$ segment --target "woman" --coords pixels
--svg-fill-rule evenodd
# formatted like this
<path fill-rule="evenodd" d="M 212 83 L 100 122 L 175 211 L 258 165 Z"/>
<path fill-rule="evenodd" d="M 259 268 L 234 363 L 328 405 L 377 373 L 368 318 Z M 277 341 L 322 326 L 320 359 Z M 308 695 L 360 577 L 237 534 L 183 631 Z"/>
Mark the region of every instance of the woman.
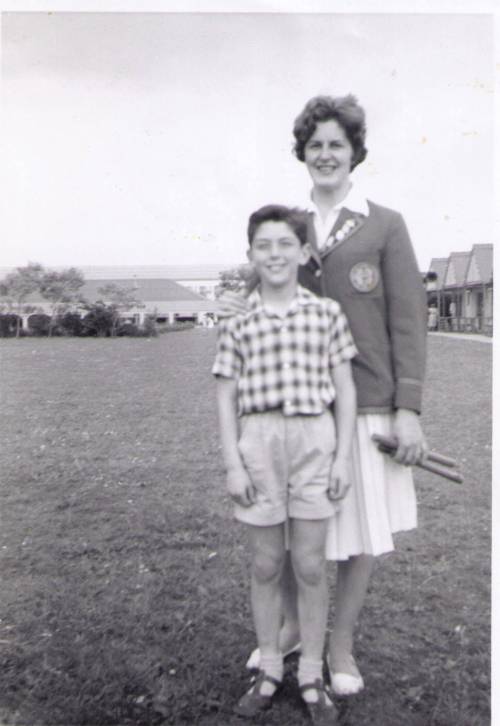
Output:
<path fill-rule="evenodd" d="M 352 95 L 342 97 L 317 96 L 308 102 L 294 123 L 295 155 L 308 169 L 313 185 L 307 208 L 310 213 L 310 242 L 314 252 L 309 262 L 301 271 L 300 282 L 315 293 L 338 300 L 347 316 L 359 354 L 352 362 L 358 398 L 358 417 L 352 456 L 351 486 L 342 502 L 340 513 L 331 519 L 326 547 L 326 558 L 338 562 L 334 626 L 330 639 L 328 659 L 332 688 L 336 695 L 348 695 L 359 692 L 365 686 L 352 653 L 355 625 L 364 602 L 375 556 L 394 550 L 392 533 L 416 527 L 416 501 L 410 466 L 425 456 L 426 446 L 419 420 L 425 363 L 426 313 L 425 293 L 405 223 L 400 214 L 366 200 L 353 185 L 350 172 L 366 158 L 364 111 Z M 293 576 L 289 567 L 283 583 L 285 602 L 285 619 L 281 634 L 282 651 L 286 654 L 298 649 L 297 636 L 298 631 Z M 380 453 L 371 438 L 374 433 L 396 436 L 398 447 L 393 459 Z M 243 308 L 242 300 L 227 294 L 221 304 L 222 314 L 232 314 Z M 259 652 L 254 650 L 247 664 L 249 668 L 258 666 Z"/>

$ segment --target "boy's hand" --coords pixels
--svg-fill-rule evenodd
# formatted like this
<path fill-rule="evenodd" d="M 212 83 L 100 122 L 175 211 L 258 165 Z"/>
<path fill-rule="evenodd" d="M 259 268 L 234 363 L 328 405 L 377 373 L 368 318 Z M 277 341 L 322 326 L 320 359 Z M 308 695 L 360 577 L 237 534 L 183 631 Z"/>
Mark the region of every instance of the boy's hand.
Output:
<path fill-rule="evenodd" d="M 248 306 L 247 300 L 243 292 L 236 292 L 227 290 L 218 298 L 217 315 L 221 318 L 231 317 L 238 314 L 243 314 L 247 312 Z"/>
<path fill-rule="evenodd" d="M 394 460 L 400 464 L 409 465 L 413 465 L 424 459 L 428 449 L 422 430 L 419 417 L 417 413 L 408 409 L 398 409 L 396 412 L 393 432 L 398 442 L 398 448 L 394 455 Z"/>
<path fill-rule="evenodd" d="M 242 467 L 231 469 L 227 471 L 227 488 L 232 500 L 241 506 L 248 507 L 255 503 L 257 496 L 256 489 L 252 483 L 247 471 Z"/>
<path fill-rule="evenodd" d="M 330 473 L 330 481 L 328 493 L 329 500 L 335 501 L 344 498 L 351 484 L 350 479 L 350 474 L 348 464 L 348 460 L 344 458 L 336 458 L 332 465 Z"/>

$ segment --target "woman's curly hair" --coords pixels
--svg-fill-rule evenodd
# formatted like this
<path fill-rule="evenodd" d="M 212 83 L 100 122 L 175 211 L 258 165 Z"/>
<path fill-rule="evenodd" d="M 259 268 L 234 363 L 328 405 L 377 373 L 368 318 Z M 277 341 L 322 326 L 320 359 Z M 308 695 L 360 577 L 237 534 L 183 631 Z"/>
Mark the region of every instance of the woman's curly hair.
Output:
<path fill-rule="evenodd" d="M 343 97 L 317 96 L 309 100 L 304 108 L 294 122 L 293 133 L 295 138 L 294 153 L 301 162 L 305 160 L 305 146 L 315 131 L 318 123 L 331 120 L 335 120 L 344 130 L 353 150 L 353 156 L 351 166 L 351 170 L 365 159 L 367 152 L 365 145 L 366 129 L 364 110 L 359 104 L 355 96 L 350 94 Z"/>

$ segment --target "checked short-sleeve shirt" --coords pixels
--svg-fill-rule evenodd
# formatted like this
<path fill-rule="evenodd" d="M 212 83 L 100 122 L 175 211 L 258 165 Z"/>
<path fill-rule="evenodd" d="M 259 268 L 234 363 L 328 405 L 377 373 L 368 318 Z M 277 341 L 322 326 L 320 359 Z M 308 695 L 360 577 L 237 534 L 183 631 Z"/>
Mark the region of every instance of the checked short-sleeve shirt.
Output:
<path fill-rule="evenodd" d="M 331 372 L 334 367 L 354 357 L 357 353 L 346 318 L 337 302 L 327 298 L 319 298 L 299 285 L 297 292 L 285 316 L 281 317 L 265 308 L 257 288 L 248 298 L 249 309 L 246 313 L 220 321 L 215 362 L 211 372 L 216 376 L 238 379 L 238 415 L 282 409 L 284 415 L 321 414 L 336 398 Z"/>

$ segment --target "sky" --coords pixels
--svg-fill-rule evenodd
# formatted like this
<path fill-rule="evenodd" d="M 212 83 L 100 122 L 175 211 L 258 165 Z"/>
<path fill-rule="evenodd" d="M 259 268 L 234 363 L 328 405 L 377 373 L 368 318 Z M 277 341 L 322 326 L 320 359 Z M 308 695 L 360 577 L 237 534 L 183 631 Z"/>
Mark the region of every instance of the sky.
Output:
<path fill-rule="evenodd" d="M 473 244 L 493 242 L 494 35 L 492 15 L 465 13 L 245 13 L 3 12 L 2 17 L 3 182 L 1 266 L 19 266 L 33 260 L 47 266 L 239 263 L 246 257 L 245 223 L 253 210 L 265 203 L 305 204 L 310 188 L 307 170 L 292 154 L 292 123 L 308 99 L 316 94 L 354 94 L 367 112 L 367 159 L 352 175 L 369 199 L 401 211 L 407 221 L 421 270 L 427 270 L 431 259 L 470 249 Z"/>

